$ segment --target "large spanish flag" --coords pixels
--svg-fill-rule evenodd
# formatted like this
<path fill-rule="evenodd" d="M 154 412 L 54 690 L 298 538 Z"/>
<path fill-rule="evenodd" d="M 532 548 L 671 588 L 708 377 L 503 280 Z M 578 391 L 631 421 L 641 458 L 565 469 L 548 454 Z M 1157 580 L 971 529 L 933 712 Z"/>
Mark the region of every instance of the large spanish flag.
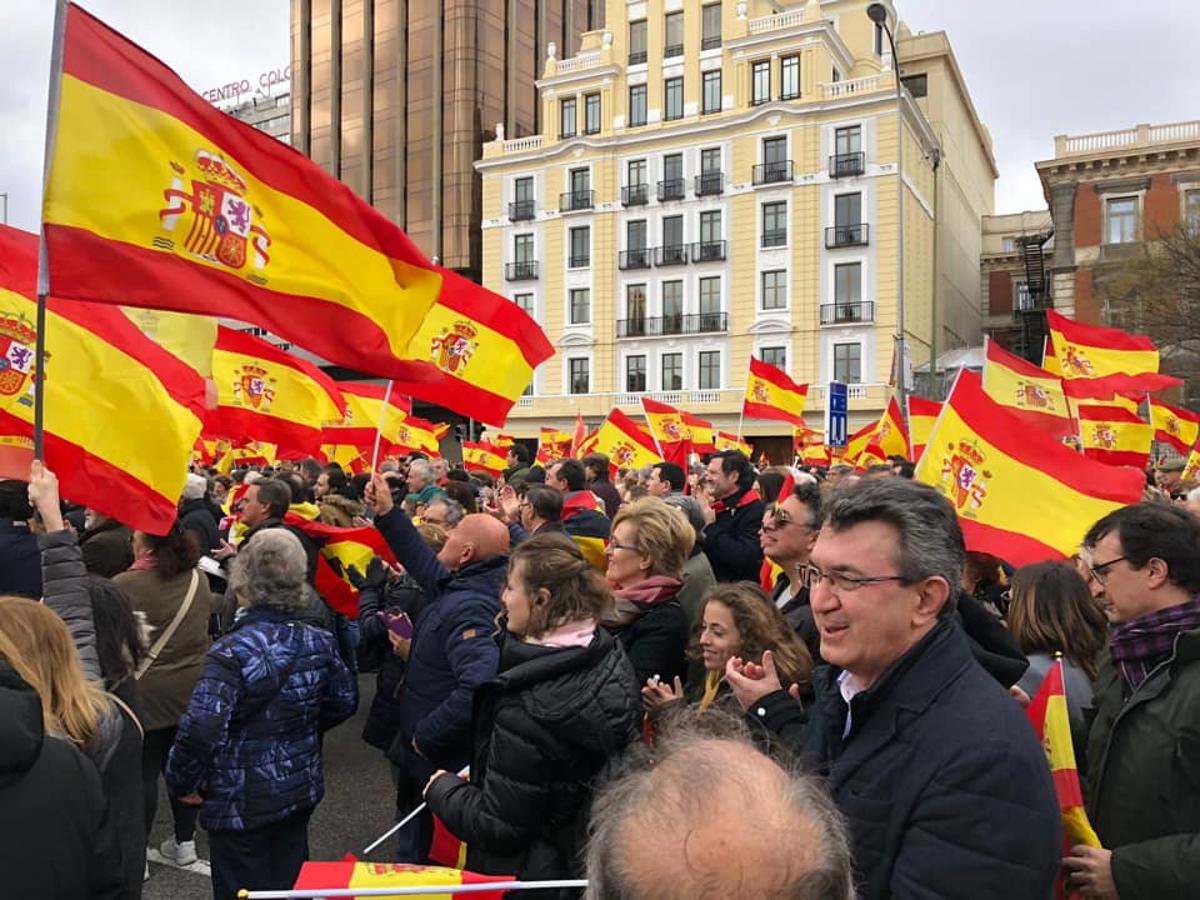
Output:
<path fill-rule="evenodd" d="M 1153 427 L 1123 405 L 1107 404 L 1078 403 L 1076 407 L 1079 420 L 1081 446 L 1086 457 L 1111 465 L 1131 466 L 1144 471 L 1148 463 L 1154 431 Z"/>
<path fill-rule="evenodd" d="M 1049 309 L 1046 314 L 1050 333 L 1044 363 L 1046 370 L 1068 381 L 1081 381 L 1074 396 L 1085 396 L 1080 391 L 1094 391 L 1087 396 L 1102 397 L 1117 391 L 1155 391 L 1181 384 L 1179 379 L 1159 373 L 1160 355 L 1150 338 L 1130 334 L 1119 329 L 1079 323 Z"/>
<path fill-rule="evenodd" d="M 983 388 L 990 398 L 1020 420 L 1058 438 L 1076 434 L 1078 428 L 1063 390 L 1061 378 L 1005 350 L 993 340 L 985 338 L 985 363 L 983 371 Z"/>
<path fill-rule="evenodd" d="M 253 439 L 272 442 L 282 447 L 309 454 L 317 452 L 322 441 L 322 422 L 345 416 L 346 403 L 332 379 L 311 363 L 262 339 L 221 325 L 212 356 L 212 375 L 217 389 L 218 405 L 206 418 L 206 431 L 236 440 Z"/>
<path fill-rule="evenodd" d="M 748 417 L 788 422 L 795 424 L 803 424 L 803 415 L 809 385 L 796 383 L 783 371 L 751 356 L 743 410 L 743 414 Z"/>
<path fill-rule="evenodd" d="M 977 374 L 963 370 L 944 408 L 914 477 L 932 486 L 949 499 L 960 519 L 968 550 L 990 553 L 1016 566 L 1048 559 L 1060 559 L 1076 551 L 1089 526 L 1116 508 L 1141 501 L 1145 477 L 1137 471 L 1109 466 L 1080 456 L 1040 430 L 1023 427 L 1021 421 L 988 397 Z"/>
<path fill-rule="evenodd" d="M 635 468 L 663 461 L 650 435 L 640 427 L 625 413 L 614 407 L 601 425 L 597 432 L 595 445 L 592 449 L 609 457 L 610 465 L 619 469 Z"/>
<path fill-rule="evenodd" d="M 191 456 L 205 416 L 205 385 L 201 376 L 144 335 L 117 307 L 65 301 L 52 297 L 47 302 L 45 334 L 46 366 L 44 382 L 44 461 L 58 476 L 64 498 L 90 506 L 132 528 L 160 535 L 167 533 L 174 523 Z M 0 476 L 28 481 L 33 448 L 35 352 L 38 338 L 36 296 L 38 236 L 0 225 Z"/>
<path fill-rule="evenodd" d="M 393 388 L 390 392 L 385 384 L 349 381 L 336 383 L 345 403 L 345 411 L 342 417 L 326 422 L 323 429 L 323 442 L 330 444 L 369 449 L 374 447 L 376 432 L 381 433 L 381 447 L 390 448 L 398 442 L 401 428 L 411 411 L 411 400 Z"/>
<path fill-rule="evenodd" d="M 924 451 L 942 408 L 942 403 L 910 394 L 907 398 L 909 417 L 910 439 L 912 444 L 913 460 L 919 462 Z"/>
<path fill-rule="evenodd" d="M 448 900 L 452 895 L 438 891 L 438 887 L 508 883 L 513 880 L 513 876 L 482 875 L 460 869 L 390 863 L 372 863 L 353 861 L 335 862 L 305 862 L 294 885 L 294 890 L 315 890 L 345 888 L 393 888 L 429 887 L 428 893 L 417 895 L 413 900 Z M 503 900 L 505 890 L 475 892 L 467 896 L 481 900 Z"/>
<path fill-rule="evenodd" d="M 468 471 L 481 471 L 497 478 L 506 469 L 506 454 L 504 450 L 487 442 L 478 442 L 464 441 L 462 445 L 464 464 L 464 468 Z"/>
<path fill-rule="evenodd" d="M 1200 439 L 1200 413 L 1171 406 L 1151 398 L 1149 403 L 1151 422 L 1155 429 L 1155 439 L 1167 442 L 1181 454 L 1188 454 Z"/>
<path fill-rule="evenodd" d="M 337 179 L 285 144 L 215 109 L 160 61 L 74 4 L 67 6 L 61 69 L 53 73 L 57 86 L 43 212 L 49 292 L 58 297 L 230 317 L 257 324 L 338 364 L 378 375 L 423 381 L 426 367 L 410 361 L 411 344 L 443 292 L 444 272 L 428 262 L 404 232 Z"/>

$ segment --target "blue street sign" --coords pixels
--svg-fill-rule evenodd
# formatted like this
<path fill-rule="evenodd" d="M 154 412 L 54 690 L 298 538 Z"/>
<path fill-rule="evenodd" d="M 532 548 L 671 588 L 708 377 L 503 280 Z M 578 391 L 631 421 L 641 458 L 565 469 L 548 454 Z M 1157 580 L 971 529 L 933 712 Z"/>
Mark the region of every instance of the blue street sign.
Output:
<path fill-rule="evenodd" d="M 848 389 L 845 383 L 834 381 L 828 383 L 826 395 L 825 430 L 827 446 L 837 448 L 845 448 L 848 438 Z"/>

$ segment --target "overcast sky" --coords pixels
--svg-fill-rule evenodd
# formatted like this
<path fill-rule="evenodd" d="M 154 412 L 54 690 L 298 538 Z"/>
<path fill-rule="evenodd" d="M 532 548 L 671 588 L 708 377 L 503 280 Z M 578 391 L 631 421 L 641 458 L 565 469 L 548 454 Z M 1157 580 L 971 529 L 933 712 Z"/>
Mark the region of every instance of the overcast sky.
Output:
<path fill-rule="evenodd" d="M 999 170 L 995 207 L 999 213 L 1046 206 L 1032 162 L 1053 156 L 1053 135 L 1111 130 L 1143 122 L 1160 123 L 1200 118 L 1200 92 L 1196 81 L 1200 26 L 1196 0 L 1159 0 L 1155 2 L 1102 2 L 1082 0 L 896 0 L 901 16 L 914 31 L 947 30 L 981 119 L 991 131 Z M 83 0 L 83 6 L 163 59 L 199 91 L 246 78 L 256 84 L 259 73 L 286 65 L 289 58 L 289 0 Z M 52 0 L 0 0 L 0 194 L 8 193 L 8 223 L 31 230 L 38 228 L 47 83 L 52 24 Z"/>

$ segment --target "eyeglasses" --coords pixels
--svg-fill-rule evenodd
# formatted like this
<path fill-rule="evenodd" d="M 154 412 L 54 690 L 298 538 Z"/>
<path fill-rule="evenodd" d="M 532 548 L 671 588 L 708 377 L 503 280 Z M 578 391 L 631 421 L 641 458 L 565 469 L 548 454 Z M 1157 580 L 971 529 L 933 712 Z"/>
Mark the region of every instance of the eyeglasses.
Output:
<path fill-rule="evenodd" d="M 767 515 L 767 520 L 773 523 L 773 527 L 777 529 L 787 527 L 794 524 L 799 525 L 804 528 L 809 529 L 813 527 L 810 522 L 797 520 L 789 516 L 785 513 L 779 510 L 770 510 Z"/>
<path fill-rule="evenodd" d="M 607 546 L 606 550 L 611 553 L 612 551 L 619 550 L 626 550 L 638 552 L 639 548 L 633 545 L 622 544 L 615 542 L 610 542 Z"/>
<path fill-rule="evenodd" d="M 1128 560 L 1128 556 L 1121 556 L 1103 563 L 1095 563 L 1085 559 L 1084 561 L 1090 573 L 1100 584 L 1104 584 L 1104 580 L 1110 568 L 1120 562 Z"/>
<path fill-rule="evenodd" d="M 906 577 L 898 575 L 888 575 L 856 577 L 836 572 L 824 572 L 818 568 L 810 565 L 805 568 L 805 575 L 808 586 L 812 589 L 827 580 L 832 588 L 840 593 L 854 592 L 866 585 L 891 581 L 906 582 Z"/>

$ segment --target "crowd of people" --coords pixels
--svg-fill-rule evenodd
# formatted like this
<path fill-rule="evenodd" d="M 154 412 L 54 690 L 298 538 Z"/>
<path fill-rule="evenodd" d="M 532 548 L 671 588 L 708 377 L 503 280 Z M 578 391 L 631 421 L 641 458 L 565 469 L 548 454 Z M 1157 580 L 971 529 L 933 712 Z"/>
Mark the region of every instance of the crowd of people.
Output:
<path fill-rule="evenodd" d="M 669 463 L 616 472 L 602 453 L 535 466 L 526 447 L 515 443 L 499 478 L 414 454 L 358 476 L 313 460 L 227 475 L 199 468 L 187 477 L 174 527 L 163 537 L 131 530 L 115 518 L 61 501 L 54 474 L 35 462 L 27 482 L 0 482 L 0 874 L 7 889 L 21 898 L 138 898 L 149 876 L 146 845 L 164 781 L 174 830 L 156 851 L 176 866 L 197 861 L 196 826 L 207 831 L 214 897 L 229 900 L 242 888 L 290 888 L 308 854 L 308 823 L 324 792 L 323 735 L 356 713 L 361 675 L 375 676 L 361 736 L 391 773 L 397 818 L 426 805 L 379 853 L 396 862 L 428 863 L 436 829 L 466 844 L 465 869 L 533 881 L 586 877 L 592 900 L 739 896 L 817 898 L 1049 898 L 1061 879 L 1083 899 L 1193 898 L 1200 876 L 1200 497 L 1173 483 L 1095 522 L 1073 557 L 1014 568 L 998 557 L 968 551 L 954 508 L 900 459 L 871 469 L 756 467 L 740 451 L 719 451 L 687 468 Z M 1060 659 L 1083 798 L 1100 846 L 1064 846 L 1060 806 L 1046 755 L 1023 709 Z M 357 616 L 332 607 L 319 586 L 320 540 L 304 522 L 376 530 L 394 556 L 342 571 L 358 596 Z M 579 892 L 544 890 L 518 896 L 577 896 Z"/>

